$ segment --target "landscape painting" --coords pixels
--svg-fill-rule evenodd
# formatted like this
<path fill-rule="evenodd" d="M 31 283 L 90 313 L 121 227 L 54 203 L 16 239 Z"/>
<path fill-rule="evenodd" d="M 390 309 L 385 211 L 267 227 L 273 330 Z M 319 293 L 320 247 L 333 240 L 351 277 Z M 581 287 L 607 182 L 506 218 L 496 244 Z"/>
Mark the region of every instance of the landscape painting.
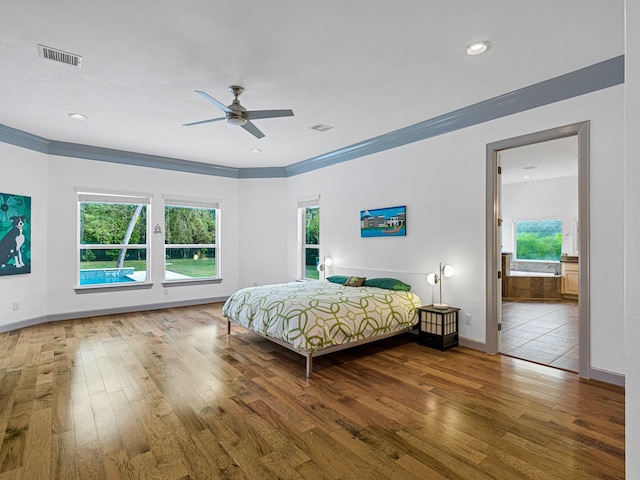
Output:
<path fill-rule="evenodd" d="M 31 273 L 31 197 L 4 193 L 0 193 L 0 275 L 11 275 Z"/>
<path fill-rule="evenodd" d="M 360 221 L 361 237 L 406 236 L 406 206 L 398 206 L 385 208 L 364 210 L 360 212 Z"/>

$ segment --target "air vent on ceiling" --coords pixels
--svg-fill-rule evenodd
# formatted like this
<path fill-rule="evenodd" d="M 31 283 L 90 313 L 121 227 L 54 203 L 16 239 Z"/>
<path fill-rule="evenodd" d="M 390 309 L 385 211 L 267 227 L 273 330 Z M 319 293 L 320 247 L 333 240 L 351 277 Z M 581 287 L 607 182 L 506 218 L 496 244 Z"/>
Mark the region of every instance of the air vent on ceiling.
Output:
<path fill-rule="evenodd" d="M 38 44 L 39 57 L 43 58 L 74 66 L 80 68 L 82 61 L 82 57 L 78 55 Z"/>
<path fill-rule="evenodd" d="M 330 129 L 335 128 L 330 126 L 319 123 L 310 127 L 309 128 L 320 132 L 324 132 Z"/>
<path fill-rule="evenodd" d="M 537 169 L 537 166 L 533 165 L 529 165 L 527 166 L 523 166 L 522 169 L 526 170 L 530 170 Z"/>

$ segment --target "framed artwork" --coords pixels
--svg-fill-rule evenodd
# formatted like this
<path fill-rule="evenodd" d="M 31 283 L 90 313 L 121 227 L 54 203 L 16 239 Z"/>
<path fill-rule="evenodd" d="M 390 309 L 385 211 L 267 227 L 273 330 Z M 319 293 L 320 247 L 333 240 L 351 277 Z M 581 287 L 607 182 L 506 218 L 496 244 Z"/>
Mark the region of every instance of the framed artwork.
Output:
<path fill-rule="evenodd" d="M 4 193 L 0 193 L 0 275 L 11 275 L 31 273 L 31 197 Z"/>
<path fill-rule="evenodd" d="M 360 221 L 361 237 L 406 236 L 406 206 L 397 206 L 385 208 L 364 210 L 360 212 Z"/>

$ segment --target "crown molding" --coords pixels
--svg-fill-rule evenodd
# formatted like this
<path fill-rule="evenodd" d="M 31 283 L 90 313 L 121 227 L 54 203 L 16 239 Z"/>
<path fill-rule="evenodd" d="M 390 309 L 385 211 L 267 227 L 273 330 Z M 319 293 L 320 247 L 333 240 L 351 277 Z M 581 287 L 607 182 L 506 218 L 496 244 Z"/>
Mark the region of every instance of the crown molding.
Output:
<path fill-rule="evenodd" d="M 377 153 L 535 108 L 618 85 L 624 84 L 624 54 L 581 69 L 467 106 L 457 110 L 330 152 L 294 163 L 285 167 L 241 168 L 227 167 L 179 159 L 50 140 L 0 124 L 0 141 L 43 153 L 176 171 L 240 179 L 253 178 L 286 178 Z"/>

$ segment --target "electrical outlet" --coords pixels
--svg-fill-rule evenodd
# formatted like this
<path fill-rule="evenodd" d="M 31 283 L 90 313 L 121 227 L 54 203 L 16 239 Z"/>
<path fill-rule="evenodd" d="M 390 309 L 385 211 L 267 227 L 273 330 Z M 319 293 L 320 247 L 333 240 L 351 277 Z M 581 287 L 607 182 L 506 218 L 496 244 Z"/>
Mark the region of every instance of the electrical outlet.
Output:
<path fill-rule="evenodd" d="M 169 289 L 165 288 L 164 291 L 164 296 L 168 296 L 169 294 Z"/>
<path fill-rule="evenodd" d="M 18 302 L 13 302 L 13 309 L 14 311 L 18 311 L 20 308 L 20 303 Z"/>
<path fill-rule="evenodd" d="M 467 325 L 471 325 L 472 321 L 472 314 L 468 313 L 465 313 L 464 316 L 464 324 Z"/>

